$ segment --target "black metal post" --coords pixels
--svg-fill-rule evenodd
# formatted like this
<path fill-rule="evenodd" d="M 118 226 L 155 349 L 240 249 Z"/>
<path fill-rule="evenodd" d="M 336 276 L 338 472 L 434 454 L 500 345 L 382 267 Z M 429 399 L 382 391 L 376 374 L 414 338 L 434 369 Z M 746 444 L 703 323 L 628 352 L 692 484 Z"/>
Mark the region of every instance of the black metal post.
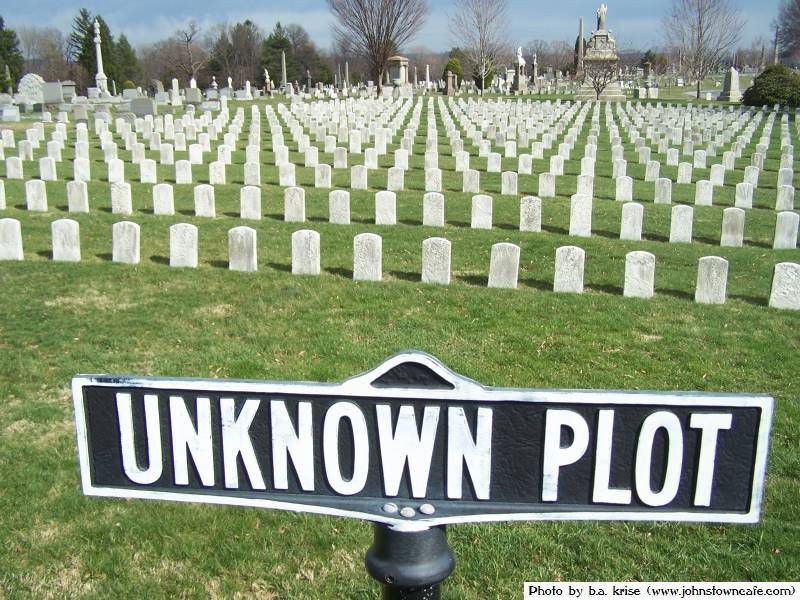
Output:
<path fill-rule="evenodd" d="M 455 568 L 455 560 L 452 551 L 448 545 L 444 525 L 419 531 L 410 531 L 396 530 L 381 524 L 375 524 L 373 544 L 366 553 L 365 562 L 368 573 L 382 584 L 382 600 L 440 600 L 440 584 Z"/>

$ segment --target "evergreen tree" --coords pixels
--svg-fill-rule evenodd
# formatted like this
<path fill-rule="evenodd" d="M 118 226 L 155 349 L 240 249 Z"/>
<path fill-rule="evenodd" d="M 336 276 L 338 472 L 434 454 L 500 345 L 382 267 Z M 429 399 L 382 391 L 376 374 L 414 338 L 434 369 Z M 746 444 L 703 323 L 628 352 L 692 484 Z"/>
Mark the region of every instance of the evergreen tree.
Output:
<path fill-rule="evenodd" d="M 281 59 L 281 53 L 285 52 L 286 56 L 287 82 L 302 81 L 304 73 L 302 74 L 292 51 L 292 45 L 285 28 L 278 22 L 273 30 L 270 34 L 264 41 L 262 45 L 262 68 L 268 69 L 271 78 L 276 86 L 280 86 L 282 82 Z"/>
<path fill-rule="evenodd" d="M 73 20 L 73 28 L 68 41 L 68 52 L 72 60 L 83 68 L 86 72 L 92 85 L 97 68 L 94 38 L 94 21 L 97 20 L 100 28 L 101 44 L 104 72 L 108 79 L 109 90 L 112 86 L 111 81 L 119 81 L 114 40 L 107 25 L 101 16 L 97 15 L 93 17 L 87 9 L 82 8 Z"/>
<path fill-rule="evenodd" d="M 462 50 L 456 47 L 451 49 L 449 53 L 448 60 L 443 70 L 441 79 L 447 81 L 447 72 L 450 71 L 457 76 L 457 83 L 459 84 L 464 80 L 463 65 L 467 60 L 467 58 Z"/>
<path fill-rule="evenodd" d="M 5 92 L 9 86 L 13 86 L 18 80 L 22 71 L 24 60 L 23 56 L 19 48 L 19 41 L 15 31 L 6 28 L 2 17 L 0 15 L 0 92 Z M 6 80 L 5 75 L 5 64 L 9 68 L 11 79 L 10 81 Z"/>
<path fill-rule="evenodd" d="M 115 46 L 116 55 L 115 60 L 118 73 L 121 82 L 129 81 L 136 83 L 140 81 L 142 77 L 142 69 L 136 54 L 124 34 L 120 34 L 119 38 Z"/>
<path fill-rule="evenodd" d="M 321 81 L 329 83 L 333 81 L 333 76 L 331 70 L 320 55 L 319 51 L 304 28 L 298 25 L 292 24 L 284 27 L 279 22 L 264 41 L 262 45 L 261 68 L 267 68 L 273 81 L 278 87 L 281 83 L 281 52 L 286 52 L 287 82 L 297 82 L 304 86 L 307 80 L 307 71 L 310 71 L 313 82 Z"/>

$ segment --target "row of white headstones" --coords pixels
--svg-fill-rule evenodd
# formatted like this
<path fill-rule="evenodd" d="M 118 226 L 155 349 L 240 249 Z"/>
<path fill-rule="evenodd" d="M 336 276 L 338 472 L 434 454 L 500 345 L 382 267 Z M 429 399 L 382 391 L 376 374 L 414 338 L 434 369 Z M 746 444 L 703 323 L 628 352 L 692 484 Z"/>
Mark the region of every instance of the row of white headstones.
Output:
<path fill-rule="evenodd" d="M 593 205 L 591 195 L 575 194 L 570 199 L 569 236 L 591 237 Z M 736 206 L 723 209 L 720 237 L 720 246 L 739 247 L 744 245 L 746 211 Z M 671 208 L 669 243 L 693 243 L 694 210 L 691 206 L 678 204 Z M 797 245 L 800 215 L 791 211 L 777 212 L 773 241 L 773 249 L 794 249 Z M 642 241 L 645 205 L 629 201 L 622 206 L 620 225 L 620 239 Z M 525 196 L 519 200 L 519 231 L 541 232 L 543 202 L 539 197 Z M 425 192 L 422 198 L 422 224 L 426 226 L 445 227 L 445 196 L 438 192 Z M 397 195 L 391 191 L 378 191 L 374 197 L 374 217 L 376 225 L 397 225 Z M 304 222 L 306 218 L 305 189 L 298 187 L 284 188 L 283 206 L 284 220 L 288 222 Z M 470 227 L 474 229 L 493 229 L 493 197 L 479 194 L 472 197 Z M 343 190 L 332 190 L 328 195 L 328 209 L 329 223 L 350 225 L 350 192 Z M 240 190 L 240 218 L 260 220 L 263 215 L 261 187 L 243 186 Z M 170 216 L 175 214 L 174 190 L 171 185 L 162 183 L 152 187 L 152 210 L 154 215 Z M 197 217 L 216 218 L 215 190 L 213 186 L 202 184 L 194 187 L 194 212 Z M 112 214 L 133 215 L 133 199 L 130 183 L 120 183 L 111 185 L 110 204 Z M 72 213 L 89 213 L 89 200 L 87 183 L 79 181 L 69 181 L 66 186 L 68 211 Z M 47 190 L 42 180 L 30 180 L 25 183 L 26 206 L 29 211 L 44 212 L 48 210 Z M 0 179 L 0 210 L 6 208 L 4 185 Z"/>
<path fill-rule="evenodd" d="M 189 159 L 175 162 L 172 144 L 161 144 L 158 131 L 151 133 L 151 148 L 158 147 L 162 164 L 175 164 L 176 183 L 192 183 L 192 165 L 203 164 L 203 153 L 211 150 L 211 135 L 203 133 L 203 143 L 190 145 Z M 319 149 L 311 144 L 303 128 L 282 104 L 277 108 L 286 118 L 299 149 L 304 153 L 304 166 L 315 168 L 315 187 L 332 188 L 332 167 L 319 161 Z M 736 150 L 725 151 L 722 164 L 711 165 L 711 179 L 697 181 L 696 204 L 705 205 L 712 203 L 713 188 L 724 185 L 725 171 L 733 168 L 745 142 L 749 141 L 755 126 L 750 126 L 750 130 L 735 143 Z M 463 173 L 462 192 L 480 193 L 480 171 L 469 168 L 469 153 L 465 150 L 443 101 L 439 99 L 441 113 L 447 125 L 452 151 L 456 158 L 456 171 Z M 623 201 L 633 200 L 633 179 L 625 175 L 627 165 L 610 108 L 606 110 L 612 145 L 613 175 L 616 180 L 616 199 Z M 794 197 L 793 178 L 793 148 L 789 142 L 788 129 L 783 129 L 781 165 L 778 175 L 776 210 L 792 210 Z M 568 159 L 578 135 L 578 127 L 573 127 L 550 160 L 549 171 L 539 174 L 539 196 L 545 198 L 555 196 L 555 178 L 564 173 L 564 161 Z M 406 128 L 401 148 L 395 150 L 395 166 L 388 169 L 387 189 L 392 191 L 404 190 L 404 173 L 408 168 L 421 105 L 417 104 L 411 126 Z M 637 147 L 640 162 L 647 163 L 644 181 L 655 181 L 655 202 L 671 203 L 672 180 L 659 176 L 660 162 L 649 160 L 650 147 L 639 144 L 645 140 L 632 128 L 628 132 Z M 273 136 L 273 146 L 280 184 L 285 187 L 296 184 L 294 163 L 289 162 L 289 147 L 284 144 L 282 127 L 268 107 L 267 112 Z M 217 147 L 218 160 L 209 163 L 209 181 L 213 185 L 226 183 L 226 166 L 231 164 L 231 154 L 242 125 L 244 109 L 240 109 L 230 131 L 224 135 L 226 143 Z M 365 165 L 354 165 L 351 170 L 351 189 L 367 189 L 368 170 L 378 167 L 378 156 L 384 152 L 392 129 L 375 128 L 376 147 L 364 150 Z M 438 167 L 437 135 L 433 110 L 430 104 L 425 160 L 425 191 L 442 191 L 442 174 Z M 132 152 L 132 163 L 139 165 L 141 183 L 157 183 L 156 161 L 145 157 L 144 144 L 136 141 L 137 132 L 128 131 L 129 124 L 117 120 L 117 129 L 126 137 L 125 144 Z M 592 195 L 599 122 L 594 120 L 598 112 L 596 106 L 577 183 L 578 193 Z M 250 185 L 261 185 L 260 132 L 252 127 L 260 122 L 258 109 L 254 106 L 250 140 L 259 144 L 247 144 L 243 183 Z M 105 122 L 99 120 L 96 124 L 108 166 L 108 180 L 112 183 L 125 182 L 125 163 L 116 157 L 117 147 L 110 132 L 104 130 Z M 49 180 L 57 178 L 55 165 L 60 159 L 65 130 L 57 131 L 48 146 L 48 156 L 40 158 L 40 179 Z M 752 208 L 754 190 L 758 184 L 759 166 L 751 165 L 745 169 L 744 181 L 736 185 L 736 207 Z M 73 166 L 75 180 L 90 180 L 88 135 L 78 125 L 78 140 L 75 144 L 76 156 Z M 518 171 L 502 171 L 500 193 L 516 195 L 518 191 L 518 175 L 530 173 L 534 154 L 520 154 Z M 705 150 L 695 150 L 693 163 L 680 163 L 678 171 L 677 183 L 690 183 L 692 168 L 705 168 Z M 32 158 L 33 144 L 38 143 L 38 129 L 27 131 L 29 138 L 20 142 L 20 158 Z M 7 162 L 7 178 L 22 179 L 22 161 L 10 156 Z M 347 167 L 347 148 L 334 147 L 334 169 Z M 500 172 L 500 153 L 488 153 L 487 172 Z M 532 147 L 552 146 L 553 140 L 550 131 L 541 135 L 547 142 L 532 142 Z M 768 146 L 772 113 L 758 146 Z M 326 148 L 337 141 L 331 136 L 323 136 L 318 126 L 306 123 L 317 130 L 317 137 L 324 137 Z M 199 125 L 216 129 L 220 122 L 210 123 L 210 114 L 204 114 Z M 765 150 L 753 152 L 752 161 L 762 165 Z M 578 115 L 577 121 L 582 125 L 588 108 L 587 104 Z M 479 157 L 489 140 L 479 140 Z M 140 127 L 147 135 L 148 120 L 141 120 Z M 175 127 L 165 118 L 162 128 Z M 360 129 L 349 131 L 349 135 L 362 134 Z M 676 153 L 678 149 L 668 148 L 667 154 Z M 651 127 L 647 134 L 658 136 Z M 564 113 L 568 118 L 574 107 Z M 760 121 L 760 112 L 752 121 Z M 13 138 L 3 145 L 13 145 Z"/>
<path fill-rule="evenodd" d="M 721 257 L 707 256 L 699 259 L 695 289 L 695 302 L 713 304 L 725 303 L 727 295 L 728 261 Z M 655 293 L 655 256 L 649 252 L 633 251 L 626 255 L 623 296 L 650 299 Z M 582 293 L 584 289 L 585 250 L 576 246 L 564 246 L 556 249 L 553 292 Z M 353 279 L 359 281 L 382 281 L 382 237 L 372 232 L 355 235 L 353 242 Z M 497 288 L 518 288 L 521 246 L 505 242 L 492 245 L 487 286 Z M 421 278 L 422 283 L 449 285 L 451 278 L 451 241 L 435 237 L 423 240 Z M 800 263 L 781 262 L 775 265 L 768 305 L 775 308 L 800 310 Z M 240 225 L 228 231 L 229 270 L 253 272 L 258 270 L 256 229 Z M 320 275 L 320 234 L 312 230 L 299 230 L 291 235 L 292 273 L 298 275 Z M 169 227 L 170 263 L 172 267 L 198 267 L 198 228 L 193 224 L 179 223 Z M 69 218 L 51 222 L 52 258 L 57 261 L 79 262 L 81 258 L 79 223 Z M 123 221 L 112 225 L 112 262 L 138 264 L 140 260 L 140 226 L 133 222 Z M 0 260 L 23 260 L 21 225 L 16 219 L 0 219 Z"/>

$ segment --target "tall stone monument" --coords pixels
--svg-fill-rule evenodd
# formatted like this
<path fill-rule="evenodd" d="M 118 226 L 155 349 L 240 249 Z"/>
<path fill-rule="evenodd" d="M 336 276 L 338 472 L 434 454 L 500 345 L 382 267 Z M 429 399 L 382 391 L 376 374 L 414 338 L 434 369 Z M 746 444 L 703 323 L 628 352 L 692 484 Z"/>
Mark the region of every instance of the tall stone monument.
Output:
<path fill-rule="evenodd" d="M 523 93 L 527 91 L 527 81 L 528 79 L 526 69 L 526 62 L 522 54 L 522 48 L 518 46 L 516 64 L 513 77 L 513 91 L 517 93 Z"/>
<path fill-rule="evenodd" d="M 285 51 L 282 51 L 281 62 L 282 73 L 282 77 L 281 82 L 282 88 L 286 88 L 287 84 L 287 79 L 286 62 Z"/>
<path fill-rule="evenodd" d="M 739 74 L 735 67 L 731 66 L 724 79 L 723 89 L 719 97 L 719 101 L 725 101 L 733 103 L 737 103 L 741 101 L 742 97 L 739 79 Z"/>
<path fill-rule="evenodd" d="M 611 32 L 606 27 L 606 20 L 607 8 L 606 4 L 601 4 L 597 11 L 597 30 L 593 31 L 587 44 L 583 62 L 584 77 L 582 87 L 576 95 L 577 99 L 616 102 L 624 101 L 625 97 L 619 82 L 619 59 L 616 49 L 616 42 Z M 603 88 L 598 98 L 595 85 Z"/>
<path fill-rule="evenodd" d="M 108 94 L 107 78 L 104 72 L 101 48 L 101 38 L 99 21 L 95 18 L 94 25 L 94 40 L 96 52 L 97 69 L 96 80 L 96 85 L 101 94 Z"/>

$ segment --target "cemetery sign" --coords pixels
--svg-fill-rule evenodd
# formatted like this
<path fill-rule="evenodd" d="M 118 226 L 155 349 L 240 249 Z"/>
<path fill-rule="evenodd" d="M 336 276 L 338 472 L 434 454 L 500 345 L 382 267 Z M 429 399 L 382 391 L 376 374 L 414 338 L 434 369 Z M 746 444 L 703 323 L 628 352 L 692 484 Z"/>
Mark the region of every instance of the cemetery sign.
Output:
<path fill-rule="evenodd" d="M 149 378 L 81 374 L 72 380 L 82 486 L 86 495 L 141 498 L 261 507 L 354 517 L 388 525 L 419 527 L 467 522 L 513 520 L 646 520 L 750 523 L 759 519 L 774 399 L 762 395 L 508 389 L 489 388 L 454 373 L 430 355 L 414 351 L 395 355 L 373 370 L 338 384 Z"/>

